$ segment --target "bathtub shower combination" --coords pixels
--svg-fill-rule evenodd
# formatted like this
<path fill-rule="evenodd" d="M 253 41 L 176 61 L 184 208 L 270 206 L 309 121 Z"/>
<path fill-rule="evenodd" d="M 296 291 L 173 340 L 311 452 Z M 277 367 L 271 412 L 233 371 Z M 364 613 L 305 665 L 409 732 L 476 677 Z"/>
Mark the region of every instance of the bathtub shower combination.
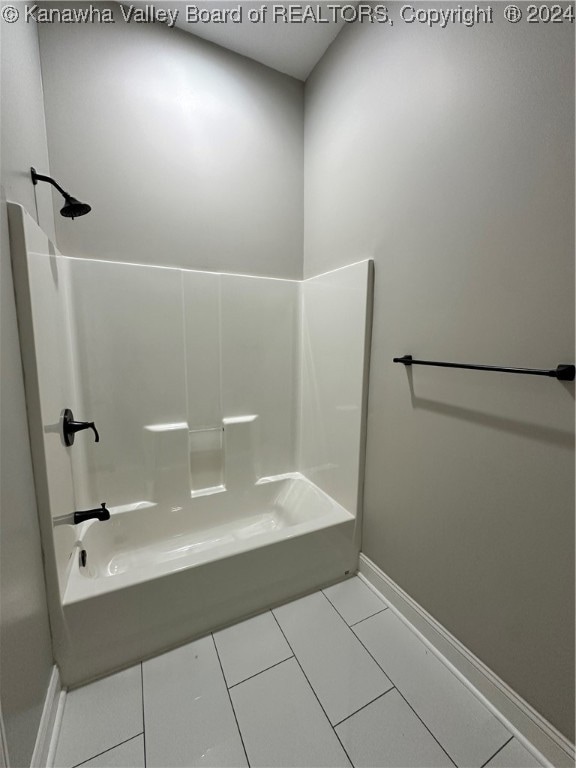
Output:
<path fill-rule="evenodd" d="M 347 576 L 356 570 L 360 543 L 361 488 L 373 264 L 366 260 L 302 282 L 61 256 L 21 206 L 8 205 L 18 311 L 29 410 L 28 414 L 56 659 L 65 685 L 78 685 Z M 65 441 L 64 414 L 69 418 L 95 424 Z"/>

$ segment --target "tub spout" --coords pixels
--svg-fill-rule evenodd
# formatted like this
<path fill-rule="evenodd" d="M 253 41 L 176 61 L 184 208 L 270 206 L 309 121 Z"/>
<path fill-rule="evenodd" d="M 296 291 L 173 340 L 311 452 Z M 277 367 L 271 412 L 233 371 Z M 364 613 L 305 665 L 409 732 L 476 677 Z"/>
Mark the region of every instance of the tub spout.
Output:
<path fill-rule="evenodd" d="M 90 519 L 97 519 L 100 521 L 105 521 L 110 519 L 110 512 L 106 507 L 106 503 L 102 502 L 100 508 L 92 509 L 94 510 L 78 511 L 74 512 L 73 517 L 73 521 L 75 525 L 79 524 Z"/>

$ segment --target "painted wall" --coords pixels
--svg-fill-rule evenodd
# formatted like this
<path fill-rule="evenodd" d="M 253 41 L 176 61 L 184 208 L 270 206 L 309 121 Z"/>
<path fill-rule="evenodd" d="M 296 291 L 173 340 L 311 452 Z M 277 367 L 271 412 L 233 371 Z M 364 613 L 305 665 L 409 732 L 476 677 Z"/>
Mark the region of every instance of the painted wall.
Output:
<path fill-rule="evenodd" d="M 365 257 L 375 258 L 375 294 L 369 406 L 363 550 L 395 581 L 566 735 L 574 737 L 574 385 L 546 379 L 415 367 L 410 373 L 391 359 L 408 352 L 420 358 L 546 368 L 574 360 L 574 38 L 570 24 L 507 24 L 500 15 L 491 26 L 433 28 L 398 21 L 399 4 L 393 3 L 396 24 L 348 26 L 332 46 L 306 85 L 305 274 L 310 275 Z"/>
<path fill-rule="evenodd" d="M 0 699 L 11 766 L 26 766 L 30 763 L 52 666 L 52 655 L 27 423 L 11 267 L 6 208 L 6 198 L 19 201 L 36 215 L 36 206 L 28 169 L 32 164 L 39 170 L 48 171 L 48 163 L 36 25 L 1 24 L 1 92 L 2 110 L 1 143 L 2 175 L 0 266 L 0 375 L 1 379 L 0 408 L 0 587 Z M 42 225 L 48 232 L 54 229 L 50 192 L 40 191 L 38 202 Z"/>
<path fill-rule="evenodd" d="M 70 193 L 92 205 L 93 213 L 73 222 L 57 217 L 57 242 L 62 254 L 291 278 L 302 276 L 303 83 L 174 28 L 158 25 L 126 24 L 119 18 L 116 24 L 42 24 L 40 34 L 46 113 L 52 173 Z"/>

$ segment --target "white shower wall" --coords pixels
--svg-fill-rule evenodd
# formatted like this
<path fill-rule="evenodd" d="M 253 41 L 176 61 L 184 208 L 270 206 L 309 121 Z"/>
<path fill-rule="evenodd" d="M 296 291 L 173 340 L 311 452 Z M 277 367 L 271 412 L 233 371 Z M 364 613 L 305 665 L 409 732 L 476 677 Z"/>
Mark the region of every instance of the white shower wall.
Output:
<path fill-rule="evenodd" d="M 100 444 L 80 438 L 85 463 L 84 482 L 79 483 L 79 505 L 84 506 L 102 500 L 115 507 L 142 501 L 184 502 L 191 494 L 226 485 L 226 459 L 223 448 L 223 419 L 257 415 L 252 428 L 254 471 L 258 477 L 293 472 L 296 466 L 297 382 L 299 283 L 292 281 L 190 271 L 80 259 L 70 259 L 73 324 L 76 329 L 77 376 L 83 419 L 95 420 L 101 436 Z"/>
<path fill-rule="evenodd" d="M 237 275 L 209 273 L 80 259 L 70 259 L 72 309 L 76 334 L 78 393 L 85 419 L 95 419 L 103 442 L 79 439 L 78 454 L 84 453 L 84 470 L 77 481 L 78 504 L 86 506 L 103 499 L 113 506 L 160 500 L 180 505 L 192 493 L 225 486 L 231 470 L 226 468 L 223 421 L 257 415 L 250 428 L 254 478 L 300 470 L 348 510 L 355 512 L 359 502 L 359 477 L 364 441 L 362 410 L 371 262 L 365 261 L 302 282 Z"/>
<path fill-rule="evenodd" d="M 301 471 L 340 504 L 354 513 L 361 508 L 361 496 L 365 437 L 364 410 L 371 327 L 372 261 L 364 261 L 302 281 L 301 359 L 300 363 L 301 405 L 299 424 L 299 466 Z"/>
<path fill-rule="evenodd" d="M 95 421 L 100 434 L 100 443 L 96 444 L 88 433 L 78 435 L 72 452 L 82 456 L 84 463 L 76 499 L 79 509 L 92 507 L 104 500 L 109 505 L 121 505 L 145 499 L 146 473 L 144 462 L 144 425 L 185 421 L 186 408 L 183 328 L 180 273 L 176 270 L 158 269 L 86 260 L 70 260 L 72 326 L 76 329 L 75 359 L 81 412 L 74 414 L 77 419 Z"/>

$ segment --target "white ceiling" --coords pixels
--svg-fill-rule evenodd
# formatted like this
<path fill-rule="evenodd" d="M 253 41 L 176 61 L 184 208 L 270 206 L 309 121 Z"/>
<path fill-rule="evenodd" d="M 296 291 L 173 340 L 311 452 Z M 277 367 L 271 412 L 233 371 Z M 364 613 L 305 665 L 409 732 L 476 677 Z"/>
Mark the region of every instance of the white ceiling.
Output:
<path fill-rule="evenodd" d="M 328 5 L 337 5 L 336 1 L 310 3 L 293 1 L 289 2 L 277 2 L 258 0 L 185 0 L 156 0 L 153 7 L 180 11 L 175 26 L 287 74 L 304 81 L 346 22 L 339 18 L 334 21 Z M 311 21 L 286 23 L 279 14 L 274 22 L 275 9 L 281 6 L 289 11 L 288 7 L 322 9 L 322 17 L 326 22 Z M 186 6 L 193 6 L 201 12 L 212 13 L 241 8 L 241 23 L 229 21 L 217 23 L 213 14 L 210 21 L 187 22 L 186 17 Z M 250 21 L 250 12 L 254 14 L 264 6 L 266 7 L 265 21 Z M 140 0 L 122 5 L 136 5 L 143 8 L 152 4 Z M 357 0 L 339 5 L 357 5 Z"/>

